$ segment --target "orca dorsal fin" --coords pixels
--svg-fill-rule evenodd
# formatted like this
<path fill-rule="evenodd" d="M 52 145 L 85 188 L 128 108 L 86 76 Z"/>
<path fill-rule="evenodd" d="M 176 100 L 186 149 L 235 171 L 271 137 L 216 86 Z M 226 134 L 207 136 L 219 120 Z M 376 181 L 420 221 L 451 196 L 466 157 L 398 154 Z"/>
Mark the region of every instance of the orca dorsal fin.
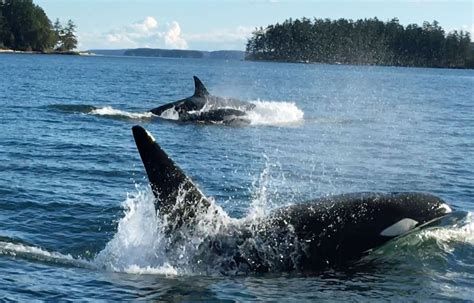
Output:
<path fill-rule="evenodd" d="M 195 216 L 195 212 L 209 207 L 210 203 L 198 188 L 194 184 L 164 151 L 158 144 L 150 133 L 142 127 L 137 125 L 132 128 L 133 135 L 144 166 L 148 176 L 149 182 L 156 199 L 155 204 L 155 209 L 160 212 L 160 215 L 168 215 L 168 221 L 176 227 L 180 226 L 182 223 Z"/>
<path fill-rule="evenodd" d="M 200 97 L 205 97 L 209 95 L 209 93 L 204 85 L 198 77 L 194 76 L 193 75 L 195 86 L 195 91 L 193 96 Z"/>

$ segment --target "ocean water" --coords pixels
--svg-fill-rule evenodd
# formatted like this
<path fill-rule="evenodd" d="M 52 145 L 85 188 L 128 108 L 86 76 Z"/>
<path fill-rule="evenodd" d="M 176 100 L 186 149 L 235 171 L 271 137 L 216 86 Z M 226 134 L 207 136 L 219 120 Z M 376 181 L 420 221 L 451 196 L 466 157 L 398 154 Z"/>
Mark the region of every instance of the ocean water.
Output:
<path fill-rule="evenodd" d="M 4 54 L 0 59 L 0 300 L 130 300 L 135 299 L 173 301 L 302 301 L 456 300 L 462 302 L 474 299 L 474 70 L 463 70 L 226 61 L 222 60 L 20 55 Z M 130 130 L 137 123 L 147 128 L 168 153 L 214 202 L 220 211 L 218 218 L 202 230 L 202 235 L 212 234 L 216 224 L 224 225 L 237 220 L 251 220 L 276 208 L 331 194 L 364 191 L 421 191 L 437 194 L 463 215 L 444 226 L 415 233 L 387 244 L 369 255 L 370 262 L 343 270 L 327 270 L 310 274 L 297 273 L 237 274 L 222 271 L 209 261 L 206 271 L 192 263 L 193 246 L 201 240 L 193 238 L 180 255 L 168 255 L 162 246 L 166 239 L 160 231 L 161 222 L 155 217 L 152 195 Z M 193 91 L 192 75 L 199 76 L 211 93 L 256 103 L 256 109 L 249 114 L 250 124 L 245 126 L 182 124 L 154 117 L 146 111 L 159 105 L 191 95 Z"/>

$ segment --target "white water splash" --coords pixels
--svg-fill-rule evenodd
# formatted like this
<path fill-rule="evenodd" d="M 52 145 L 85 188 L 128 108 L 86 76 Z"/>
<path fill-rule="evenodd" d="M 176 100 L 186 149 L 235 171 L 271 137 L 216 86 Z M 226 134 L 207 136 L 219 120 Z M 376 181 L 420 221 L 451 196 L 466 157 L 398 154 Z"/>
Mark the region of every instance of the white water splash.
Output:
<path fill-rule="evenodd" d="M 115 116 L 133 119 L 143 119 L 152 118 L 153 114 L 150 112 L 136 113 L 124 111 L 112 108 L 111 106 L 107 106 L 99 108 L 98 108 L 91 110 L 89 114 L 95 115 L 106 116 Z"/>
<path fill-rule="evenodd" d="M 425 241 L 429 239 L 435 239 L 437 243 L 445 247 L 451 243 L 455 242 L 460 243 L 466 243 L 474 245 L 474 214 L 469 212 L 464 221 L 453 226 L 445 228 L 441 228 L 427 229 L 420 232 L 418 236 L 421 241 Z"/>
<path fill-rule="evenodd" d="M 167 222 L 156 214 L 154 206 L 154 197 L 149 188 L 145 189 L 137 186 L 137 192 L 128 195 L 124 203 L 124 217 L 119 221 L 117 232 L 102 251 L 96 256 L 95 261 L 96 266 L 112 271 L 139 274 L 184 275 L 194 273 L 203 270 L 207 272 L 219 269 L 211 263 L 216 260 L 200 260 L 195 257 L 202 254 L 203 248 L 208 251 L 207 238 L 219 233 L 237 221 L 229 218 L 225 212 L 211 201 L 211 206 L 203 212 L 197 214 L 198 220 L 191 226 L 185 225 L 168 238 L 165 232 Z M 195 270 L 196 266 L 200 269 Z"/>
<path fill-rule="evenodd" d="M 125 268 L 124 268 L 123 272 L 125 272 L 131 274 L 145 274 L 158 275 L 173 276 L 177 276 L 178 272 L 175 268 L 168 264 L 164 264 L 163 266 L 157 267 L 148 266 L 144 267 L 141 267 L 137 265 L 131 265 Z"/>
<path fill-rule="evenodd" d="M 242 108 L 236 108 L 231 106 L 225 107 L 221 107 L 218 109 L 233 109 L 245 111 L 245 115 L 236 117 L 240 119 L 248 120 L 251 125 L 274 125 L 276 126 L 296 124 L 303 121 L 304 112 L 296 106 L 296 104 L 292 102 L 266 101 L 255 100 L 250 102 L 256 106 L 251 110 L 246 111 Z M 160 117 L 169 120 L 179 120 L 179 115 L 173 107 L 161 113 Z M 188 113 L 199 115 L 199 114 L 208 112 L 217 108 L 206 104 L 202 109 L 195 111 L 191 111 Z"/>
<path fill-rule="evenodd" d="M 271 165 L 268 157 L 264 153 L 265 163 L 265 167 L 261 173 L 258 179 L 252 182 L 253 195 L 250 208 L 247 213 L 246 220 L 254 221 L 258 218 L 261 218 L 267 215 L 269 210 L 268 203 L 269 200 L 268 195 L 268 191 Z"/>
<path fill-rule="evenodd" d="M 271 166 L 269 159 L 266 157 L 266 167 L 253 184 L 253 198 L 246 217 L 239 219 L 230 218 L 227 213 L 210 198 L 211 206 L 197 213 L 192 223 L 184 222 L 183 227 L 173 231 L 173 235 L 166 235 L 165 231 L 168 223 L 165 218 L 156 215 L 154 204 L 154 196 L 148 187 L 136 186 L 136 192 L 128 195 L 124 203 L 124 217 L 120 219 L 116 233 L 103 250 L 99 253 L 95 259 L 96 266 L 112 271 L 139 274 L 183 275 L 218 274 L 224 271 L 230 273 L 248 270 L 241 267 L 236 268 L 232 265 L 237 248 L 253 252 L 257 250 L 271 263 L 281 259 L 280 255 L 275 253 L 275 248 L 264 244 L 264 239 L 258 238 L 258 230 L 254 230 L 257 234 L 253 237 L 249 237 L 243 242 L 236 243 L 242 230 L 251 226 L 257 227 L 260 220 L 267 215 L 273 206 L 267 191 Z M 177 196 L 177 205 L 184 198 L 184 192 Z M 219 253 L 215 253 L 216 245 Z"/>
<path fill-rule="evenodd" d="M 246 117 L 250 120 L 252 125 L 277 125 L 294 124 L 299 123 L 303 121 L 304 113 L 302 110 L 297 107 L 295 103 L 291 102 L 262 101 L 258 100 L 250 102 L 257 106 L 252 110 L 247 112 Z"/>
<path fill-rule="evenodd" d="M 137 186 L 138 191 L 132 195 L 128 195 L 124 203 L 125 211 L 124 216 L 119 222 L 117 231 L 113 238 L 97 256 L 95 259 L 96 266 L 112 271 L 134 273 L 148 273 L 168 275 L 178 273 L 166 261 L 164 249 L 166 240 L 159 229 L 159 224 L 153 203 L 154 197 L 152 193 L 148 190 L 139 190 Z"/>

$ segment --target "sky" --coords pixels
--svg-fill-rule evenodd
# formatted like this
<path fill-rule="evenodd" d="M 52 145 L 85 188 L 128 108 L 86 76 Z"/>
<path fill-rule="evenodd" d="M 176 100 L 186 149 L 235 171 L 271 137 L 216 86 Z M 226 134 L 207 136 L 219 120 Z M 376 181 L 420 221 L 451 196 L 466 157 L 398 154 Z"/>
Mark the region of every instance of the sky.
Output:
<path fill-rule="evenodd" d="M 413 23 L 421 25 L 425 21 L 437 20 L 446 31 L 463 30 L 474 33 L 474 0 L 353 0 L 285 0 L 185 0 L 49 0 L 33 0 L 36 4 L 42 7 L 53 23 L 57 18 L 64 23 L 70 18 L 77 26 L 78 50 L 135 48 L 142 47 L 176 49 L 219 50 L 244 50 L 247 40 L 255 28 L 284 21 L 290 17 L 294 19 L 303 17 L 312 18 L 348 19 L 377 18 L 385 22 L 397 16 L 403 26 Z"/>

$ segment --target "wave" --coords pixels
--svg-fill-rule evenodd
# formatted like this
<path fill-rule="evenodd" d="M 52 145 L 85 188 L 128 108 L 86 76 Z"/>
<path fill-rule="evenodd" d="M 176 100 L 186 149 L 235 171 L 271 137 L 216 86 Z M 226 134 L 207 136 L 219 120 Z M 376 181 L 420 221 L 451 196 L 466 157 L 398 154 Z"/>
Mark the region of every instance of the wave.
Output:
<path fill-rule="evenodd" d="M 62 254 L 58 252 L 51 252 L 41 248 L 35 246 L 7 241 L 0 241 L 0 255 L 7 255 L 19 258 L 41 262 L 59 264 L 65 266 L 72 266 L 76 267 L 91 268 L 95 270 L 96 266 L 88 261 L 84 260 L 80 258 L 75 258 L 68 254 Z"/>
<path fill-rule="evenodd" d="M 64 112 L 73 113 L 79 113 L 92 115 L 99 116 L 104 116 L 109 118 L 122 120 L 124 119 L 129 120 L 144 120 L 151 119 L 155 116 L 150 112 L 130 112 L 122 110 L 116 109 L 110 106 L 98 107 L 92 105 L 78 104 L 80 105 L 61 104 L 49 105 L 48 108 Z"/>
<path fill-rule="evenodd" d="M 121 110 L 115 109 L 109 106 L 104 106 L 106 107 L 96 108 L 90 111 L 89 114 L 103 116 L 120 117 L 132 119 L 138 119 L 140 120 L 145 119 L 149 119 L 153 117 L 153 114 L 150 112 L 134 113 Z"/>

